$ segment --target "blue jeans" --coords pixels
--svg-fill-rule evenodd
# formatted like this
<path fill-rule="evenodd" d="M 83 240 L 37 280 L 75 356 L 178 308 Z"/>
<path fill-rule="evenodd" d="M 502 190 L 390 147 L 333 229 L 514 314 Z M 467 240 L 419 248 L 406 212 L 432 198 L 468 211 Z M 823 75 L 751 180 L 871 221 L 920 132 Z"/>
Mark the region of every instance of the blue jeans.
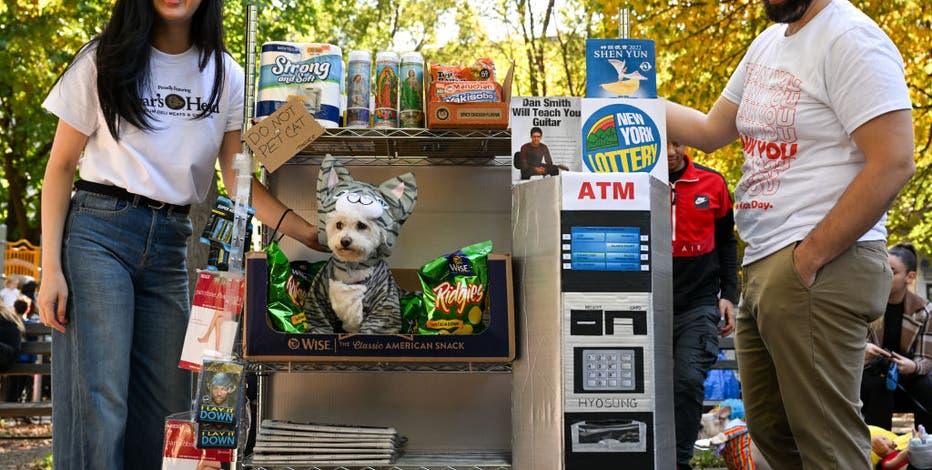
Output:
<path fill-rule="evenodd" d="M 674 379 L 674 410 L 677 465 L 689 466 L 700 425 L 704 396 L 704 382 L 709 371 L 717 358 L 719 347 L 718 323 L 721 316 L 720 310 L 714 305 L 696 307 L 674 314 L 673 321 Z"/>
<path fill-rule="evenodd" d="M 165 419 L 167 415 L 191 408 L 191 374 L 178 366 L 190 308 L 186 267 L 186 243 L 193 230 L 187 215 L 141 207 L 107 196 L 78 191 L 72 200 L 63 235 L 62 266 L 69 288 L 67 333 L 53 333 L 52 375 L 53 411 L 53 460 L 56 469 L 160 469 Z"/>

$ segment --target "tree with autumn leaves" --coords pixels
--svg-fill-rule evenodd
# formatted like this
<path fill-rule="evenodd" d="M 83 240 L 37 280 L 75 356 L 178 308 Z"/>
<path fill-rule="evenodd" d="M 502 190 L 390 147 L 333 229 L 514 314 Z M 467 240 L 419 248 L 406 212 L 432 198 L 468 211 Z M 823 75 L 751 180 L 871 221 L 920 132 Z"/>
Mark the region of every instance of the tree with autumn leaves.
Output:
<path fill-rule="evenodd" d="M 515 64 L 514 96 L 583 96 L 585 88 L 585 38 L 619 37 L 619 11 L 630 7 L 630 36 L 656 40 L 659 95 L 699 109 L 707 109 L 714 103 L 751 40 L 768 25 L 757 0 L 730 0 L 715 2 L 671 0 L 646 0 L 630 4 L 617 0 L 586 1 L 580 0 L 465 0 L 245 0 L 256 5 L 259 12 L 258 42 L 281 40 L 334 43 L 346 50 L 418 50 L 432 63 L 468 64 L 480 57 L 492 57 L 502 71 L 510 62 Z M 9 239 L 26 238 L 38 242 L 41 177 L 54 131 L 55 119 L 40 108 L 41 101 L 74 52 L 101 27 L 112 3 L 103 1 L 46 1 L 6 0 L 0 4 L 0 148 L 1 156 L 0 217 L 9 227 Z M 917 174 L 896 201 L 888 221 L 891 241 L 909 239 L 926 253 L 932 252 L 932 241 L 925 235 L 932 232 L 932 193 L 922 190 L 932 176 L 932 33 L 932 5 L 922 0 L 851 0 L 885 30 L 903 54 L 914 109 Z M 228 1 L 225 6 L 228 47 L 240 63 L 244 63 L 245 23 L 244 2 Z M 738 142 L 727 149 L 698 158 L 723 172 L 733 184 L 738 180 L 743 159 Z"/>

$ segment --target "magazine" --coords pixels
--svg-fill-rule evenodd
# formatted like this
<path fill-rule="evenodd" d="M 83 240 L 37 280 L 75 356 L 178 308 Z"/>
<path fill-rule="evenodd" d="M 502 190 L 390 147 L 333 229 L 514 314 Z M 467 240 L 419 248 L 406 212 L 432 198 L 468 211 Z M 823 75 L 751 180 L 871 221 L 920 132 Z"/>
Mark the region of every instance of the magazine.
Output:
<path fill-rule="evenodd" d="M 648 39 L 586 39 L 586 98 L 615 98 L 619 97 L 642 98 L 657 98 L 655 42 Z"/>
<path fill-rule="evenodd" d="M 195 446 L 195 424 L 193 418 L 193 412 L 187 411 L 169 416 L 165 422 L 165 437 L 163 451 L 162 470 L 194 470 L 198 468 L 220 468 L 219 466 L 226 464 L 225 468 L 230 468 L 229 463 L 233 461 L 234 451 L 229 449 L 200 449 Z"/>
<path fill-rule="evenodd" d="M 203 369 L 199 377 L 196 410 L 196 421 L 203 423 L 213 423 L 225 425 L 231 427 L 237 423 L 239 414 L 241 409 L 244 368 L 242 364 L 226 361 L 214 361 L 208 360 L 203 362 Z"/>
<path fill-rule="evenodd" d="M 397 435 L 395 428 L 385 427 L 366 426 L 312 423 L 302 423 L 287 421 L 266 419 L 261 422 L 260 431 L 274 429 L 300 431 L 309 431 L 342 434 L 367 435 Z"/>

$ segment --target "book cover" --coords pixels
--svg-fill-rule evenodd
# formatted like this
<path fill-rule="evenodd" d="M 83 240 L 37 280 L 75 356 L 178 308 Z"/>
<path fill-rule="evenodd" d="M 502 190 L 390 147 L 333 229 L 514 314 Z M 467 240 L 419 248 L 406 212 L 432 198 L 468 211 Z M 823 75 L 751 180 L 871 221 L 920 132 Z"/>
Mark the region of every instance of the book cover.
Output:
<path fill-rule="evenodd" d="M 198 449 L 195 444 L 195 424 L 191 410 L 169 416 L 165 422 L 165 437 L 163 451 L 162 470 L 193 470 L 203 468 L 230 468 L 229 463 L 233 461 L 234 451 L 230 449 Z"/>
<path fill-rule="evenodd" d="M 237 446 L 237 430 L 232 426 L 206 422 L 196 422 L 196 447 L 200 449 L 235 449 Z"/>
<path fill-rule="evenodd" d="M 200 375 L 198 388 L 196 412 L 196 420 L 200 423 L 214 423 L 232 427 L 236 424 L 241 408 L 244 365 L 226 361 L 212 361 L 208 360 L 203 362 L 203 369 Z"/>
<path fill-rule="evenodd" d="M 179 367 L 196 372 L 200 371 L 202 362 L 206 359 L 228 359 L 232 357 L 233 346 L 242 307 L 245 290 L 245 279 L 241 276 L 215 271 L 199 271 L 183 347 Z"/>
<path fill-rule="evenodd" d="M 510 108 L 512 135 L 511 148 L 513 157 L 512 178 L 513 183 L 557 175 L 561 171 L 581 171 L 579 131 L 581 112 L 581 99 L 577 97 L 512 97 Z"/>
<path fill-rule="evenodd" d="M 586 39 L 586 98 L 611 98 L 620 97 L 643 98 L 657 98 L 656 65 L 656 53 L 654 41 L 645 39 Z"/>

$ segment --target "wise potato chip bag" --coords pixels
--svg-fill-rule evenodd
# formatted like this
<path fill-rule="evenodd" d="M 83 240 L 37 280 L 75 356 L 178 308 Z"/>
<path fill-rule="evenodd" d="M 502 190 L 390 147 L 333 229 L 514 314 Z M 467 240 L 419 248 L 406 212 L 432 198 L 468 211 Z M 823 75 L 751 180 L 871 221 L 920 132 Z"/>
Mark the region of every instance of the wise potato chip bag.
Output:
<path fill-rule="evenodd" d="M 274 330 L 287 333 L 304 333 L 307 327 L 303 304 L 313 278 L 326 262 L 311 263 L 304 261 L 290 262 L 285 254 L 278 246 L 277 242 L 272 242 L 265 249 L 267 256 L 269 281 L 267 305 L 269 323 Z"/>
<path fill-rule="evenodd" d="M 418 272 L 422 287 L 423 308 L 417 309 L 419 314 L 415 333 L 424 334 L 476 334 L 484 331 L 483 314 L 488 307 L 488 275 L 487 258 L 492 249 L 492 241 L 484 241 L 440 257 L 424 265 Z"/>

